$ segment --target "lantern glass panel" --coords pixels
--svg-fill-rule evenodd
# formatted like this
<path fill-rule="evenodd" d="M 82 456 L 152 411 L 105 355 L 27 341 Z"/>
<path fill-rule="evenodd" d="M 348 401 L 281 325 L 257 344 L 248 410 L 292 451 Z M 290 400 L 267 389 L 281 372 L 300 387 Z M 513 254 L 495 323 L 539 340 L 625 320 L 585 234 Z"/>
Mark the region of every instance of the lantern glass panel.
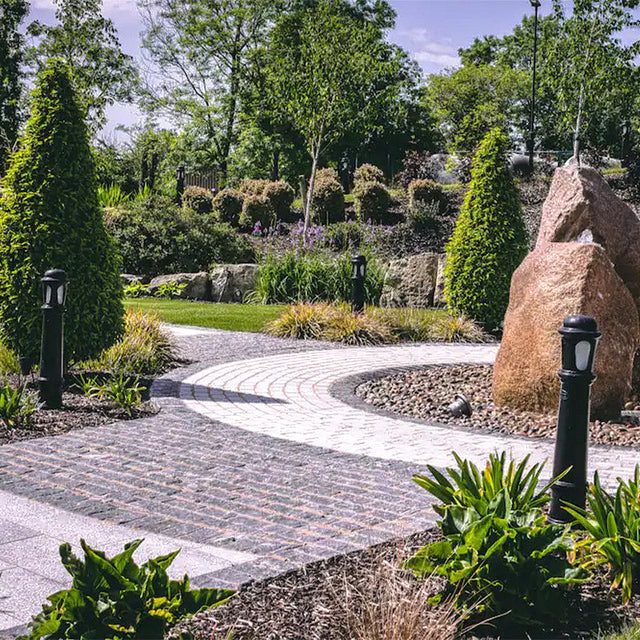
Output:
<path fill-rule="evenodd" d="M 45 286 L 45 303 L 47 304 L 51 304 L 52 298 L 52 287 L 48 282 Z"/>
<path fill-rule="evenodd" d="M 589 363 L 591 351 L 591 343 L 585 340 L 581 340 L 583 341 L 578 342 L 575 347 L 576 367 L 579 371 L 583 371 L 587 370 Z"/>
<path fill-rule="evenodd" d="M 64 285 L 60 285 L 57 289 L 57 301 L 59 305 L 63 305 L 64 301 L 65 291 L 65 287 Z"/>

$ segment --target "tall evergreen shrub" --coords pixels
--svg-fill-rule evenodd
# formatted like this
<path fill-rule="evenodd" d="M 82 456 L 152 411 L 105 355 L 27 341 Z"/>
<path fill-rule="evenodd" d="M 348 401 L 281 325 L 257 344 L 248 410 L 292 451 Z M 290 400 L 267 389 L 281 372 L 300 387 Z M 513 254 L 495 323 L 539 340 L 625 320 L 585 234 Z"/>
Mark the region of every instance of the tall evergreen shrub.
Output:
<path fill-rule="evenodd" d="M 61 268 L 67 272 L 69 287 L 65 320 L 65 350 L 68 359 L 88 359 L 113 344 L 123 329 L 122 287 L 119 276 L 119 262 L 111 240 L 104 227 L 98 199 L 96 175 L 83 114 L 73 90 L 66 67 L 61 61 L 51 61 L 40 74 L 33 97 L 32 110 L 20 148 L 13 158 L 3 184 L 5 195 L 0 208 L 0 328 L 3 340 L 22 356 L 36 363 L 39 354 L 41 322 L 41 277 L 48 268 Z"/>
<path fill-rule="evenodd" d="M 467 315 L 487 328 L 493 329 L 502 322 L 508 303 L 510 282 L 513 273 L 526 255 L 528 242 L 526 228 L 522 217 L 519 196 L 507 165 L 508 137 L 496 127 L 488 133 L 479 147 L 472 164 L 471 182 L 452 236 L 446 247 L 447 261 L 445 272 L 445 298 L 450 309 Z"/>

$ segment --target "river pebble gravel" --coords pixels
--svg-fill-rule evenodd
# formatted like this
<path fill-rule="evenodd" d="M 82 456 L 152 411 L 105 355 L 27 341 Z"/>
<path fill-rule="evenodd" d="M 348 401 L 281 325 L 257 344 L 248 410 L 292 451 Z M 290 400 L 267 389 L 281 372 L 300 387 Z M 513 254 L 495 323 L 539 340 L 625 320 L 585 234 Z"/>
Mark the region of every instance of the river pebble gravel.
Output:
<path fill-rule="evenodd" d="M 391 375 L 369 381 L 357 386 L 356 395 L 375 407 L 410 417 L 473 429 L 539 438 L 554 438 L 557 419 L 556 414 L 540 414 L 497 406 L 492 402 L 491 393 L 493 369 L 492 365 L 458 365 L 436 367 Z M 626 411 L 618 421 L 592 421 L 590 432 L 590 441 L 595 444 L 640 447 L 640 412 Z M 473 409 L 471 417 L 453 417 L 447 409 L 459 393 L 467 398 Z M 639 407 L 636 398 L 627 404 L 628 409 Z"/>

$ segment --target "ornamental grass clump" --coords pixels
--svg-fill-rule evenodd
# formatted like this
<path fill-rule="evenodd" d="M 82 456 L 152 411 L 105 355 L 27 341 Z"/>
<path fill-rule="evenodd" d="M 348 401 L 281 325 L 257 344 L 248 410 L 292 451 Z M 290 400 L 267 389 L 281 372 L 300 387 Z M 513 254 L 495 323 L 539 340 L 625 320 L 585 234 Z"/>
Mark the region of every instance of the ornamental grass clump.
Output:
<path fill-rule="evenodd" d="M 170 336 L 162 327 L 159 317 L 128 309 L 125 316 L 125 330 L 121 339 L 111 347 L 100 354 L 99 358 L 82 364 L 86 368 L 105 370 L 115 374 L 134 375 L 157 375 L 166 371 L 176 359 L 175 347 Z"/>
<path fill-rule="evenodd" d="M 528 236 L 522 216 L 519 195 L 508 167 L 507 158 L 509 138 L 497 128 L 490 131 L 481 144 L 473 160 L 471 182 L 452 236 L 446 246 L 447 258 L 444 293 L 449 309 L 467 316 L 489 330 L 499 327 L 503 320 L 508 303 L 511 277 L 525 256 L 528 248 Z"/>
<path fill-rule="evenodd" d="M 481 343 L 493 341 L 493 338 L 473 321 L 463 316 L 457 315 L 446 315 L 435 320 L 429 327 L 429 339 L 435 341 Z"/>
<path fill-rule="evenodd" d="M 99 200 L 95 166 L 84 118 L 84 112 L 75 94 L 67 66 L 59 60 L 49 61 L 39 76 L 31 104 L 31 113 L 18 151 L 13 155 L 3 183 L 4 196 L 0 205 L 0 321 L 4 343 L 31 364 L 37 362 L 40 351 L 42 289 L 40 280 L 47 269 L 58 268 L 66 271 L 69 284 L 69 293 L 65 316 L 65 355 L 74 361 L 94 357 L 117 340 L 123 329 L 122 286 L 119 273 L 120 264 L 113 243 L 104 226 Z"/>

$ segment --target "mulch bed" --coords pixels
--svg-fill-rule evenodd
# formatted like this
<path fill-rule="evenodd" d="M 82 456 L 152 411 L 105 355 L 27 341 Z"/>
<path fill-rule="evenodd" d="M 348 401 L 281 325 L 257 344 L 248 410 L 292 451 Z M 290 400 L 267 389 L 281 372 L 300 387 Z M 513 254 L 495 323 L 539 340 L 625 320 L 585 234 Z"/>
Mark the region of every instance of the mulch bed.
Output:
<path fill-rule="evenodd" d="M 357 387 L 356 395 L 373 406 L 411 417 L 463 427 L 507 434 L 550 439 L 555 438 L 557 414 L 540 414 L 495 406 L 492 401 L 491 390 L 493 367 L 489 365 L 457 365 L 433 367 L 423 370 L 394 375 L 367 382 Z M 623 414 L 619 421 L 592 421 L 589 440 L 595 444 L 640 447 L 640 415 L 633 413 Z M 464 395 L 472 405 L 473 411 L 471 417 L 454 417 L 449 414 L 448 407 L 453 401 L 457 393 Z"/>
<path fill-rule="evenodd" d="M 63 394 L 63 407 L 59 410 L 40 409 L 32 416 L 30 421 L 27 425 L 10 428 L 0 420 L 0 445 L 47 436 L 51 436 L 66 433 L 72 430 L 90 427 L 94 427 L 120 420 L 129 420 L 156 414 L 159 409 L 151 402 L 144 402 L 132 411 L 131 417 L 115 404 L 95 398 L 88 398 L 74 390 L 67 389 Z M 12 376 L 7 380 L 13 388 L 25 380 Z M 37 387 L 35 380 L 29 380 L 26 386 L 34 391 Z M 151 384 L 141 380 L 140 384 Z"/>
<path fill-rule="evenodd" d="M 425 604 L 426 598 L 439 592 L 445 584 L 439 579 L 420 581 L 397 567 L 426 543 L 437 539 L 439 533 L 434 529 L 412 535 L 403 540 L 394 540 L 360 551 L 318 562 L 280 576 L 251 583 L 243 588 L 226 604 L 182 621 L 166 636 L 166 640 L 177 640 L 187 637 L 196 640 L 368 640 L 379 638 L 417 638 L 450 640 L 453 636 L 438 609 Z M 625 607 L 615 604 L 621 594 L 614 592 L 612 600 L 607 599 L 608 588 L 600 576 L 587 585 L 580 586 L 576 598 L 570 632 L 562 631 L 523 634 L 519 637 L 574 640 L 593 639 L 594 630 L 617 629 L 629 619 L 636 619 L 640 614 L 640 604 L 637 598 Z M 401 617 L 416 619 L 415 609 L 419 611 L 418 628 L 423 629 L 423 633 L 389 635 L 389 619 Z M 469 633 L 467 638 L 477 640 L 492 640 L 491 628 L 488 635 L 478 629 Z M 376 632 L 371 622 L 372 618 L 381 622 Z"/>

